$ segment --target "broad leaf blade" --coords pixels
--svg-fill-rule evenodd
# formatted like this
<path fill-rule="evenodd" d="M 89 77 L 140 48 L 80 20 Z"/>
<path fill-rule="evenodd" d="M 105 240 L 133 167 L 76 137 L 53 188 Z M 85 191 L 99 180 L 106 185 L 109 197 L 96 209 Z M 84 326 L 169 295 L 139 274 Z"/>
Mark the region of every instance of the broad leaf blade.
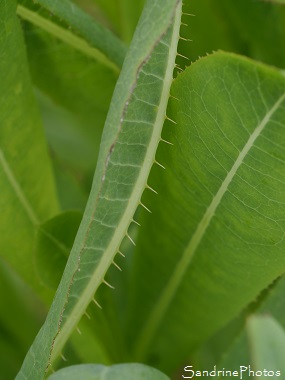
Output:
<path fill-rule="evenodd" d="M 266 287 L 285 270 L 283 230 L 284 226 L 284 138 L 285 110 L 284 77 L 272 69 L 233 55 L 218 53 L 194 64 L 177 78 L 173 86 L 173 94 L 178 100 L 171 101 L 171 117 L 178 123 L 177 127 L 169 129 L 166 139 L 174 143 L 174 147 L 162 147 L 161 158 L 167 170 L 154 173 L 150 182 L 160 195 L 147 201 L 153 213 L 152 218 L 147 218 L 139 239 L 133 281 L 133 301 L 128 329 L 130 336 L 130 344 L 135 340 L 136 360 L 144 360 L 167 371 L 175 368 L 200 344 L 234 317 Z M 140 281 L 146 272 L 149 281 Z M 176 348 L 174 355 L 172 349 L 174 344 Z"/>
<path fill-rule="evenodd" d="M 145 187 L 150 169 L 155 159 L 156 148 L 160 140 L 161 129 L 163 125 L 175 61 L 181 14 L 181 1 L 171 0 L 165 1 L 157 0 L 148 2 L 136 32 L 114 93 L 103 136 L 98 162 L 91 193 L 81 225 L 61 282 L 46 321 L 29 352 L 17 379 L 25 379 L 30 376 L 34 379 L 42 379 L 49 363 L 57 357 L 66 341 L 92 299 L 97 288 L 104 281 L 104 277 L 116 254 L 131 222 Z"/>
<path fill-rule="evenodd" d="M 170 380 L 167 376 L 155 369 L 141 364 L 132 363 L 130 364 L 122 364 L 114 365 L 110 367 L 106 367 L 102 365 L 91 364 L 87 364 L 68 367 L 61 370 L 50 376 L 47 380 L 62 380 L 67 378 L 70 380 L 79 380 L 77 379 L 86 380 Z"/>
<path fill-rule="evenodd" d="M 57 201 L 50 164 L 44 139 L 43 131 L 38 111 L 36 106 L 28 72 L 27 62 L 21 30 L 15 13 L 16 5 L 14 1 L 5 1 L 0 3 L 0 20 L 1 24 L 0 43 L 1 47 L 0 54 L 0 78 L 1 86 L 0 109 L 0 173 L 1 195 L 0 201 L 1 217 L 0 228 L 1 234 L 0 249 L 2 257 L 32 286 L 39 292 L 38 281 L 33 265 L 33 247 L 36 228 L 39 223 L 55 214 L 57 210 Z"/>

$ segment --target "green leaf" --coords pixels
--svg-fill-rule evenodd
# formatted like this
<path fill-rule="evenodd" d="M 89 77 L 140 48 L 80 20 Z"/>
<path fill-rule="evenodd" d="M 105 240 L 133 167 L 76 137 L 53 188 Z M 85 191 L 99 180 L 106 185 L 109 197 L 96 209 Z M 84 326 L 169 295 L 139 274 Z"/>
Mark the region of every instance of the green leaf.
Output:
<path fill-rule="evenodd" d="M 190 27 L 184 26 L 181 30 L 181 35 L 183 38 L 190 39 L 190 41 L 180 41 L 179 48 L 179 53 L 187 57 L 191 62 L 195 62 L 200 57 L 204 56 L 220 49 L 244 54 L 248 54 L 248 50 L 246 49 L 242 40 L 233 23 L 225 9 L 224 0 L 216 1 L 214 0 L 204 0 L 202 5 L 200 0 L 193 0 L 185 3 L 183 22 Z M 189 64 L 189 60 L 179 57 L 179 63 L 182 68 Z M 234 0 L 225 0 L 226 1 L 238 6 L 238 2 Z M 247 0 L 249 8 L 252 2 Z M 244 24 L 244 29 L 248 26 Z"/>
<path fill-rule="evenodd" d="M 269 372 L 273 371 L 278 377 L 285 372 L 284 354 L 285 350 L 285 332 L 281 325 L 276 320 L 270 316 L 260 315 L 252 315 L 247 322 L 247 330 L 251 351 L 251 362 L 254 370 L 260 372 L 261 370 L 264 376 L 257 375 L 263 380 L 267 379 L 269 374 L 273 377 L 273 374 Z M 265 369 L 268 373 L 265 375 L 263 371 Z M 276 373 L 279 372 L 279 375 Z"/>
<path fill-rule="evenodd" d="M 284 243 L 284 165 L 285 157 L 283 128 L 285 124 L 285 78 L 277 71 L 237 56 L 223 53 L 218 53 L 196 62 L 175 80 L 171 94 L 177 99 L 171 100 L 170 115 L 178 124 L 166 130 L 165 139 L 173 143 L 174 147 L 162 146 L 160 160 L 167 170 L 154 172 L 150 179 L 151 186 L 159 193 L 159 197 L 151 196 L 145 201 L 154 214 L 144 220 L 137 247 L 131 288 L 132 302 L 127 328 L 128 342 L 136 353 L 135 360 L 143 360 L 167 372 L 174 369 L 204 341 L 233 318 L 265 288 L 285 270 Z M 146 272 L 148 281 L 140 281 Z"/>
<path fill-rule="evenodd" d="M 147 2 L 115 90 L 109 113 L 106 122 L 97 166 L 90 198 L 61 282 L 45 323 L 28 353 L 17 379 L 42 379 L 48 365 L 56 358 L 93 297 L 96 290 L 104 280 L 105 275 L 115 256 L 126 234 L 147 183 L 149 172 L 155 160 L 156 149 L 160 139 L 175 61 L 181 15 L 181 1 L 171 0 L 165 1 L 159 0 Z"/>
<path fill-rule="evenodd" d="M 39 114 L 36 106 L 28 72 L 27 62 L 21 30 L 16 15 L 16 5 L 14 1 L 0 3 L 0 25 L 1 30 L 0 37 L 0 78 L 1 86 L 0 109 L 0 184 L 1 190 L 0 207 L 1 211 L 0 230 L 1 239 L 0 244 L 1 256 L 31 285 L 41 293 L 33 264 L 33 245 L 37 226 L 44 220 L 54 215 L 57 211 L 57 199 L 50 164 Z"/>
<path fill-rule="evenodd" d="M 93 119 L 98 120 L 98 125 L 94 129 L 94 124 L 88 121 L 83 121 L 79 120 L 70 112 L 62 107 L 57 106 L 45 95 L 37 90 L 37 98 L 42 117 L 47 139 L 51 153 L 53 167 L 57 188 L 58 196 L 62 210 L 83 210 L 87 202 L 99 148 L 100 135 L 103 127 L 101 124 L 100 112 L 96 110 L 92 113 Z M 76 109 L 77 98 L 74 96 L 73 104 Z M 72 92 L 73 89 L 68 89 Z"/>
<path fill-rule="evenodd" d="M 285 9 L 269 1 L 257 0 L 242 0 L 238 1 L 234 0 L 204 0 L 202 4 L 200 0 L 193 0 L 185 3 L 185 13 L 192 14 L 196 17 L 184 15 L 183 22 L 190 26 L 184 26 L 181 31 L 181 36 L 192 41 L 191 42 L 181 41 L 179 47 L 179 52 L 183 55 L 189 58 L 192 62 L 196 61 L 199 57 L 204 56 L 220 49 L 245 55 L 263 62 L 283 68 L 285 67 Z M 179 64 L 183 69 L 188 62 L 183 58 L 179 58 Z"/>
<path fill-rule="evenodd" d="M 285 313 L 284 315 L 285 305 L 284 295 L 285 287 L 285 278 L 283 275 L 281 278 L 276 280 L 269 288 L 265 290 L 265 294 L 261 298 L 255 306 L 254 311 L 256 313 L 264 315 L 270 315 L 275 318 L 282 327 L 285 328 Z M 250 362 L 250 349 L 247 337 L 247 332 L 245 326 L 246 321 L 245 319 L 243 325 L 236 337 L 232 340 L 232 344 L 224 350 L 224 354 L 221 361 L 220 366 L 228 368 L 237 368 L 242 363 Z"/>
<path fill-rule="evenodd" d="M 104 13 L 108 18 L 116 30 L 117 34 L 121 37 L 124 42 L 130 42 L 134 32 L 142 10 L 146 0 L 135 0 L 137 1 L 129 0 L 120 0 L 115 2 L 111 0 L 95 0 L 96 4 L 98 4 Z"/>
<path fill-rule="evenodd" d="M 267 1 L 274 4 L 278 4 L 283 5 L 285 4 L 285 0 L 269 0 Z"/>
<path fill-rule="evenodd" d="M 88 153 L 80 153 L 78 159 L 79 163 L 87 161 L 86 156 L 88 154 L 89 162 L 95 162 L 98 154 L 98 145 L 114 87 L 118 76 L 108 69 L 92 59 L 83 55 L 64 43 L 59 41 L 40 29 L 25 24 L 24 28 L 27 46 L 30 68 L 34 84 L 45 94 L 52 99 L 53 103 L 69 111 L 80 125 L 81 129 L 72 127 L 68 130 L 60 125 L 57 125 L 57 135 L 62 135 L 68 133 L 70 141 L 73 134 L 71 129 L 75 129 L 80 144 L 84 137 L 86 141 L 89 140 L 89 146 L 84 140 L 84 148 Z M 53 150 L 59 151 L 58 145 L 61 145 L 61 150 L 65 151 L 61 144 L 57 144 L 54 137 L 55 133 L 54 120 L 49 123 L 47 119 L 47 135 L 51 143 Z M 95 151 L 92 157 L 89 151 Z M 75 148 L 80 149 L 82 144 Z M 61 151 L 61 158 L 63 154 Z M 73 164 L 75 160 L 73 157 Z"/>
<path fill-rule="evenodd" d="M 0 356 L 1 376 L 4 379 L 10 379 L 15 378 L 27 351 L 43 321 L 45 309 L 42 304 L 27 285 L 0 259 L 0 302 L 1 306 L 0 311 Z"/>
<path fill-rule="evenodd" d="M 244 51 L 254 59 L 283 68 L 285 67 L 285 32 L 284 28 L 285 18 L 285 8 L 266 1 L 257 1 L 241 0 L 237 2 L 224 0 L 224 10 L 228 17 L 229 21 L 234 27 L 244 45 Z"/>
<path fill-rule="evenodd" d="M 35 263 L 38 274 L 42 282 L 47 286 L 56 289 L 60 281 L 63 272 L 79 226 L 82 218 L 82 213 L 74 211 L 67 211 L 56 216 L 39 226 L 35 251 Z"/>
<path fill-rule="evenodd" d="M 25 35 L 31 74 L 34 84 L 45 96 L 37 96 L 41 108 L 43 121 L 52 155 L 59 176 L 62 172 L 66 175 L 73 177 L 86 194 L 86 200 L 89 193 L 98 154 L 101 135 L 111 99 L 117 78 L 117 73 L 94 59 L 87 56 L 38 27 L 26 22 L 22 23 Z M 79 202 L 74 202 L 69 208 L 76 206 Z M 64 202 L 69 195 L 65 194 Z M 60 195 L 63 192 L 59 188 Z"/>
<path fill-rule="evenodd" d="M 114 365 L 110 367 L 106 367 L 102 365 L 90 364 L 85 364 L 74 366 L 68 367 L 60 370 L 54 374 L 49 377 L 48 380 L 64 380 L 62 379 L 76 380 L 80 379 L 81 380 L 170 380 L 167 376 L 155 369 L 144 365 L 135 363 L 129 364 L 122 364 Z"/>
<path fill-rule="evenodd" d="M 52 34 L 89 55 L 93 56 L 101 62 L 116 69 L 122 67 L 126 52 L 126 48 L 120 39 L 111 33 L 111 31 L 99 24 L 90 16 L 69 0 L 61 0 L 59 3 L 52 0 L 38 0 L 37 3 L 53 14 L 59 19 L 64 21 L 74 32 L 78 34 L 81 38 L 76 37 L 74 34 L 41 16 L 35 12 L 22 5 L 19 4 L 17 12 L 23 18 L 42 28 Z M 30 4 L 28 1 L 23 0 L 23 5 Z"/>

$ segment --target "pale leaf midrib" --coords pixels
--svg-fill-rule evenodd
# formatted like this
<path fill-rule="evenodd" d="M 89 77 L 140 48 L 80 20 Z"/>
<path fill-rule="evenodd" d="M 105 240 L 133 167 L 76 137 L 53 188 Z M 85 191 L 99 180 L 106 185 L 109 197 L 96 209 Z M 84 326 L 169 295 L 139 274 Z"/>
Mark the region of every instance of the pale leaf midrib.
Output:
<path fill-rule="evenodd" d="M 174 27 L 169 52 L 167 67 L 165 73 L 164 81 L 160 104 L 153 130 L 151 141 L 148 147 L 142 167 L 125 211 L 110 243 L 106 249 L 99 264 L 90 279 L 89 284 L 85 289 L 78 302 L 65 323 L 61 328 L 59 337 L 64 337 L 62 341 L 55 339 L 50 359 L 51 364 L 59 354 L 65 341 L 65 337 L 73 330 L 75 321 L 79 321 L 84 311 L 92 299 L 94 292 L 94 288 L 100 285 L 114 257 L 117 253 L 123 237 L 124 237 L 138 205 L 140 201 L 143 190 L 144 191 L 150 170 L 155 160 L 156 149 L 161 137 L 161 132 L 165 117 L 165 111 L 168 101 L 170 88 L 172 81 L 173 69 L 175 64 L 177 43 L 178 43 L 181 14 L 181 8 L 177 7 L 180 9 L 176 9 Z"/>
<path fill-rule="evenodd" d="M 8 163 L 2 150 L 1 148 L 0 151 L 0 162 L 4 172 L 8 180 L 8 181 L 13 189 L 16 196 L 23 208 L 29 219 L 31 223 L 35 226 L 39 225 L 39 221 L 32 207 L 26 197 L 12 171 Z"/>
<path fill-rule="evenodd" d="M 65 29 L 64 28 L 41 16 L 37 13 L 21 5 L 17 5 L 17 14 L 23 19 L 29 22 L 45 31 L 67 44 L 84 54 L 96 60 L 101 64 L 111 69 L 117 73 L 119 73 L 120 69 L 117 65 L 108 58 L 99 50 L 94 47 L 90 46 L 84 39 L 77 36 L 70 31 Z"/>
<path fill-rule="evenodd" d="M 253 146 L 256 140 L 260 135 L 274 113 L 285 99 L 285 92 L 275 103 L 252 133 L 244 147 L 241 151 L 235 162 L 213 199 L 210 205 L 204 214 L 182 256 L 175 268 L 172 275 L 162 293 L 159 300 L 156 303 L 137 340 L 137 344 L 135 358 L 141 360 L 144 356 L 148 347 L 163 318 L 166 311 L 174 297 L 178 288 L 182 281 L 190 263 L 215 213 L 215 212 L 235 175 L 248 153 Z"/>

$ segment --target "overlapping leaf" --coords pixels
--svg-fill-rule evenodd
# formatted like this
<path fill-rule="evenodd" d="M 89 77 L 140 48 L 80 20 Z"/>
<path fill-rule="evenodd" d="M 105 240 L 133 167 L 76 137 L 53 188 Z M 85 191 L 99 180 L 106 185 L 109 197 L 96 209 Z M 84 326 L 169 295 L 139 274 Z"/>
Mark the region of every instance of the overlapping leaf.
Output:
<path fill-rule="evenodd" d="M 144 222 L 146 226 L 139 239 L 132 284 L 133 300 L 130 319 L 128 323 L 129 343 L 135 342 L 136 360 L 144 360 L 165 370 L 175 369 L 203 341 L 234 317 L 266 287 L 285 270 L 284 245 L 284 187 L 285 181 L 284 170 L 285 78 L 274 70 L 233 55 L 218 53 L 194 64 L 176 79 L 172 94 L 178 99 L 171 102 L 170 117 L 177 122 L 177 127 L 168 128 L 167 137 L 175 146 L 162 148 L 161 155 L 167 171 L 154 173 L 151 184 L 160 194 L 157 198 L 146 200 L 154 214 Z M 140 281 L 146 272 L 148 281 Z"/>
<path fill-rule="evenodd" d="M 66 341 L 92 299 L 95 291 L 104 280 L 105 274 L 112 262 L 128 229 L 145 187 L 150 169 L 155 160 L 156 149 L 159 142 L 166 109 L 175 61 L 181 14 L 181 1 L 168 0 L 162 3 L 158 0 L 148 2 L 135 35 L 116 88 L 104 130 L 98 162 L 90 198 L 76 240 L 55 298 L 47 319 L 30 350 L 17 379 L 42 379 L 49 361 L 57 357 Z"/>

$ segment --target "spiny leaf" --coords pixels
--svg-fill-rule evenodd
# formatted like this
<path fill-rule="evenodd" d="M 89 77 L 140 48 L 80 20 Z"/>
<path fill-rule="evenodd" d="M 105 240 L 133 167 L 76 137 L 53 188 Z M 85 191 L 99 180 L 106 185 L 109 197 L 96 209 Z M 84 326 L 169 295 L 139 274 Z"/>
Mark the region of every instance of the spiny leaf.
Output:
<path fill-rule="evenodd" d="M 171 100 L 171 118 L 177 122 L 177 127 L 169 129 L 165 139 L 173 143 L 173 147 L 162 147 L 161 159 L 167 170 L 155 173 L 149 180 L 161 196 L 147 201 L 153 208 L 152 218 L 146 217 L 145 228 L 140 234 L 132 285 L 133 297 L 130 319 L 128 323 L 129 344 L 135 340 L 136 360 L 145 360 L 166 371 L 174 368 L 198 346 L 235 316 L 278 276 L 285 271 L 284 243 L 285 181 L 284 171 L 285 79 L 278 71 L 237 56 L 218 52 L 195 63 L 175 80 L 172 93 L 179 100 Z M 146 272 L 149 281 L 140 281 Z M 176 347 L 173 355 L 172 345 Z M 165 343 L 171 341 L 171 345 Z"/>
<path fill-rule="evenodd" d="M 181 1 L 171 0 L 150 0 L 147 4 L 137 29 L 116 87 L 104 130 L 98 162 L 91 193 L 84 216 L 63 276 L 47 319 L 30 350 L 17 379 L 42 379 L 49 363 L 56 358 L 93 297 L 96 290 L 103 281 L 108 268 L 112 263 L 121 243 L 127 232 L 147 182 L 149 172 L 155 160 L 156 149 L 159 142 L 166 109 L 175 61 L 181 17 Z"/>

